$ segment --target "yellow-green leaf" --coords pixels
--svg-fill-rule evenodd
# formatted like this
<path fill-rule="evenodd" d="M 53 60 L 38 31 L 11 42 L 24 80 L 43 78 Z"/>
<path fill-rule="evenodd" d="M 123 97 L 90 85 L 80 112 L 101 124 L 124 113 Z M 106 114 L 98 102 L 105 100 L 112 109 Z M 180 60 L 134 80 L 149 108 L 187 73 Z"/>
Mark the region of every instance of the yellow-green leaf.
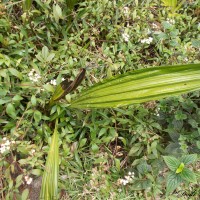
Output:
<path fill-rule="evenodd" d="M 56 124 L 53 136 L 52 137 L 47 159 L 44 172 L 43 174 L 42 185 L 40 195 L 40 199 L 47 200 L 53 199 L 57 199 L 58 191 L 58 181 L 59 163 L 59 152 L 58 139 L 57 126 L 57 122 Z"/>
<path fill-rule="evenodd" d="M 71 107 L 76 108 L 98 108 L 115 107 L 124 106 L 136 103 L 141 103 L 146 102 L 152 100 L 158 100 L 162 98 L 171 96 L 178 95 L 188 92 L 194 91 L 200 89 L 200 64 L 186 64 L 188 65 L 167 66 L 150 68 L 138 70 L 104 80 L 103 82 L 99 83 L 84 91 L 78 95 L 76 99 L 71 102 Z"/>
<path fill-rule="evenodd" d="M 182 172 L 184 167 L 184 163 L 181 163 L 178 168 L 177 167 L 176 173 L 178 173 Z"/>

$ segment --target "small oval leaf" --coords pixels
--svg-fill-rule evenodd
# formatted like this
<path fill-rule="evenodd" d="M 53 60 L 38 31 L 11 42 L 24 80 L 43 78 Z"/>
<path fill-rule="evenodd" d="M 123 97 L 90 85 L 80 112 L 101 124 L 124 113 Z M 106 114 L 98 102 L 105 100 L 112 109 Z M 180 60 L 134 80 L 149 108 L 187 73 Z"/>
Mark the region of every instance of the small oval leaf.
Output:
<path fill-rule="evenodd" d="M 13 68 L 8 68 L 9 72 L 14 76 L 15 76 L 21 80 L 22 78 L 22 74 L 17 70 Z"/>
<path fill-rule="evenodd" d="M 25 189 L 22 194 L 21 198 L 23 199 L 21 200 L 27 200 L 28 199 L 29 191 L 28 189 Z"/>
<path fill-rule="evenodd" d="M 12 105 L 14 104 L 9 103 L 6 108 L 6 112 L 12 119 L 16 119 L 16 111 L 14 106 Z"/>

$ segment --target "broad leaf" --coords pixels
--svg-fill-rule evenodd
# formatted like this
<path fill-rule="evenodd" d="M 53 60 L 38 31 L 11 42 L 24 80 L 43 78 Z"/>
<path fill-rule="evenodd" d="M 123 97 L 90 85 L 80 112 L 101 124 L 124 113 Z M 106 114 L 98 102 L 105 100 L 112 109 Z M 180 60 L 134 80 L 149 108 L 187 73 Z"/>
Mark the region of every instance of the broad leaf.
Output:
<path fill-rule="evenodd" d="M 57 23 L 60 21 L 58 20 L 62 18 L 62 11 L 61 7 L 57 4 L 55 5 L 53 5 L 53 15 Z"/>
<path fill-rule="evenodd" d="M 170 170 L 175 171 L 176 171 L 180 164 L 180 161 L 174 157 L 168 156 L 163 156 L 165 162 L 167 166 L 168 166 Z"/>
<path fill-rule="evenodd" d="M 182 181 L 182 180 L 179 174 L 176 174 L 172 172 L 169 172 L 167 178 L 166 192 L 167 194 L 168 195 L 174 191 L 180 184 Z"/>
<path fill-rule="evenodd" d="M 130 156 L 135 156 L 135 152 L 136 154 L 137 150 L 138 152 L 141 147 L 141 144 L 139 143 L 137 144 L 135 144 L 130 150 L 128 154 Z"/>
<path fill-rule="evenodd" d="M 197 160 L 197 154 L 189 154 L 191 155 L 186 155 L 181 157 L 180 161 L 184 163 L 186 165 L 193 163 Z"/>
<path fill-rule="evenodd" d="M 189 182 L 196 183 L 197 183 L 196 177 L 195 173 L 190 170 L 191 169 L 185 168 L 184 168 L 182 172 L 180 174 L 182 178 L 183 179 Z"/>
<path fill-rule="evenodd" d="M 21 197 L 21 200 L 27 200 L 28 199 L 29 191 L 30 190 L 26 189 L 25 190 L 24 189 Z"/>
<path fill-rule="evenodd" d="M 167 66 L 161 67 L 157 67 L 138 70 L 111 78 L 107 79 L 100 83 L 99 83 L 84 91 L 71 103 L 71 107 L 76 108 L 97 108 L 116 107 L 145 102 L 152 100 L 158 100 L 162 98 L 180 94 L 193 91 L 200 89 L 200 64 L 190 64 L 188 65 Z"/>
<path fill-rule="evenodd" d="M 48 47 L 44 46 L 42 49 L 42 54 L 41 54 L 44 60 L 46 60 L 49 54 L 49 50 Z"/>
<path fill-rule="evenodd" d="M 20 79 L 22 79 L 22 74 L 17 70 L 13 68 L 8 68 L 9 72 L 14 76 L 15 76 Z"/>
<path fill-rule="evenodd" d="M 12 119 L 16 119 L 16 111 L 14 106 L 12 105 L 14 104 L 9 103 L 6 108 L 6 112 Z"/>

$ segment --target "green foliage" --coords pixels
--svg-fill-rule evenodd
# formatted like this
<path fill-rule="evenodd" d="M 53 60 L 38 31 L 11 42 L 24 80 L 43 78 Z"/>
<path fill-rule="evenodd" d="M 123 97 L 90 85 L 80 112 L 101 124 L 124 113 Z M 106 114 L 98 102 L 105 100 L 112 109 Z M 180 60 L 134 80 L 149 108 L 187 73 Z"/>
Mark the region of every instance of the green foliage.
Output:
<path fill-rule="evenodd" d="M 196 174 L 189 169 L 184 166 L 195 162 L 197 158 L 197 154 L 191 154 L 189 155 L 185 155 L 183 156 L 179 159 L 176 158 L 171 156 L 165 156 L 163 157 L 165 162 L 170 170 L 172 171 L 168 173 L 167 179 L 167 183 L 166 188 L 167 186 L 166 194 L 168 195 L 174 191 L 181 183 L 185 181 L 188 182 L 197 183 Z"/>
<path fill-rule="evenodd" d="M 168 198 L 175 199 L 199 198 L 199 191 L 193 176 L 187 169 L 195 173 L 196 181 L 200 181 L 199 168 L 199 162 L 195 162 L 186 156 L 196 154 L 199 161 L 200 145 L 199 126 L 200 122 L 199 99 L 199 91 L 138 105 L 127 106 L 113 109 L 88 109 L 82 110 L 69 108 L 69 104 L 85 89 L 107 78 L 151 66 L 191 64 L 199 63 L 199 20 L 198 1 L 186 1 L 173 15 L 167 6 L 162 6 L 159 1 L 107 1 L 66 1 L 60 0 L 36 1 L 23 1 L 3 0 L 0 4 L 0 148 L 0 183 L 1 181 L 0 195 L 2 199 L 39 199 L 40 192 L 37 188 L 42 185 L 41 178 L 45 168 L 46 158 L 52 139 L 55 119 L 58 119 L 59 163 L 58 190 L 58 199 L 138 199 L 165 198 L 167 181 L 166 166 L 163 159 L 163 155 L 182 159 L 171 177 L 182 177 L 180 184 L 173 193 L 169 194 Z M 55 82 L 58 86 L 64 80 L 74 81 L 82 68 L 86 68 L 86 76 L 78 88 L 58 101 L 48 110 L 47 105 L 55 90 Z M 23 7 L 25 2 L 27 7 Z"/>
<path fill-rule="evenodd" d="M 135 103 L 141 103 L 152 100 L 158 100 L 165 97 L 179 94 L 183 92 L 188 92 L 200 89 L 199 79 L 200 75 L 200 64 L 195 64 L 193 65 L 188 65 L 174 66 L 172 67 L 168 66 L 156 68 L 150 68 L 141 70 L 137 70 L 130 73 L 124 74 L 104 81 L 83 92 L 71 103 L 71 107 L 80 108 L 97 108 L 116 107 L 128 105 Z M 179 115 L 181 116 L 181 112 Z"/>
<path fill-rule="evenodd" d="M 174 14 L 175 16 L 175 12 L 179 10 L 182 5 L 182 4 L 186 2 L 186 0 L 183 0 L 179 2 L 176 0 L 162 0 L 162 1 L 164 5 L 164 6 L 169 7 L 169 12 L 171 12 L 173 16 Z"/>
<path fill-rule="evenodd" d="M 56 123 L 54 133 L 52 137 L 52 139 L 48 153 L 47 162 L 46 160 L 45 170 L 43 174 L 42 185 L 41 187 L 40 198 L 46 200 L 53 199 L 57 199 L 58 195 L 58 183 L 59 165 L 59 153 L 58 138 L 57 125 L 57 121 Z"/>
<path fill-rule="evenodd" d="M 33 0 L 23 0 L 23 10 L 25 11 L 30 10 L 30 9 L 32 5 Z"/>

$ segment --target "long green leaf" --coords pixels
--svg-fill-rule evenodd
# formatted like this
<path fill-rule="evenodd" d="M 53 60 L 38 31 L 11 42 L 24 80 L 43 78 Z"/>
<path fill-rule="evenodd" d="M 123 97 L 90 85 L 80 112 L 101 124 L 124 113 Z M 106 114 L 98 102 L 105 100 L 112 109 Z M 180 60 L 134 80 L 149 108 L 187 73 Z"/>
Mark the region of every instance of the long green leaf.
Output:
<path fill-rule="evenodd" d="M 23 0 L 23 10 L 25 11 L 30 10 L 30 9 L 32 5 L 33 0 Z"/>
<path fill-rule="evenodd" d="M 48 154 L 47 161 L 45 166 L 45 170 L 43 174 L 42 185 L 40 195 L 40 199 L 45 200 L 55 200 L 59 198 L 57 198 L 58 192 L 58 181 L 59 163 L 59 154 L 58 139 L 57 126 L 57 122 L 56 124 L 50 147 Z"/>
<path fill-rule="evenodd" d="M 158 100 L 165 97 L 171 96 L 193 91 L 200 89 L 200 64 L 190 64 L 186 65 L 166 66 L 150 68 L 135 71 L 104 80 L 103 82 L 99 83 L 84 91 L 71 103 L 71 107 L 76 108 L 97 108 L 116 107 L 145 102 L 152 100 Z"/>

